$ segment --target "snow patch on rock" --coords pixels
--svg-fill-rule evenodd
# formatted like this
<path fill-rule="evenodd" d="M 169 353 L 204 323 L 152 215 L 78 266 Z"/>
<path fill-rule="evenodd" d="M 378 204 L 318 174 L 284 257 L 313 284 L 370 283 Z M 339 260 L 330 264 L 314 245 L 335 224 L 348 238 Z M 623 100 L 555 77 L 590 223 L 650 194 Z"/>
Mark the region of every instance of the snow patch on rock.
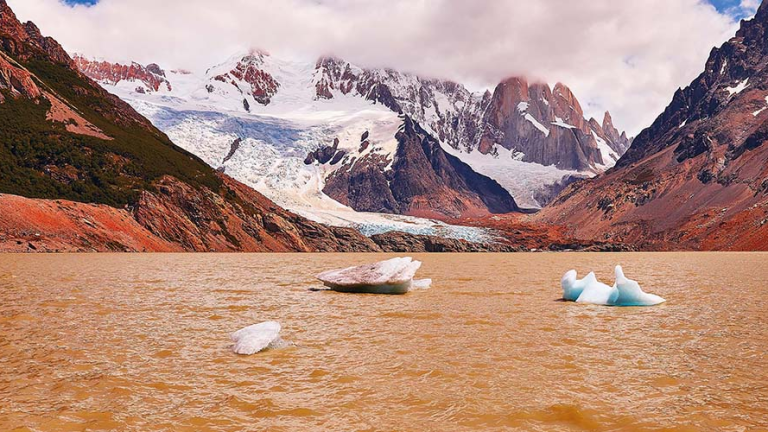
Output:
<path fill-rule="evenodd" d="M 741 92 L 747 88 L 749 84 L 748 85 L 749 78 L 747 78 L 739 83 L 734 87 L 727 87 L 725 90 L 729 92 L 730 96 L 741 93 Z"/>

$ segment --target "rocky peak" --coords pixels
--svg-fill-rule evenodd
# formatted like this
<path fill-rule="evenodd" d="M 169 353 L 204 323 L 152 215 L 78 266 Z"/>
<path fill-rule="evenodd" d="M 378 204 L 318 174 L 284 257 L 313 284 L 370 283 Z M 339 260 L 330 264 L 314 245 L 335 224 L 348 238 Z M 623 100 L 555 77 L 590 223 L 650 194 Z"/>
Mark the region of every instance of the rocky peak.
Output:
<path fill-rule="evenodd" d="M 263 51 L 253 50 L 242 56 L 232 66 L 228 63 L 223 66 L 227 68 L 223 73 L 218 73 L 213 76 L 212 80 L 233 86 L 245 99 L 249 96 L 257 103 L 265 106 L 270 104 L 272 99 L 277 93 L 280 87 L 280 83 L 275 79 L 271 73 L 266 70 L 266 65 L 269 54 Z M 247 99 L 243 100 L 247 103 Z"/>
<path fill-rule="evenodd" d="M 687 87 L 676 92 L 670 104 L 651 126 L 640 133 L 627 153 L 619 162 L 619 166 L 629 165 L 672 145 L 680 145 L 681 138 L 692 135 L 706 136 L 719 143 L 737 146 L 745 141 L 748 137 L 765 119 L 766 95 L 764 89 L 768 87 L 768 9 L 764 2 L 753 19 L 743 22 L 735 36 L 720 47 L 712 50 L 704 71 Z M 726 118 L 730 121 L 738 122 L 739 127 L 729 127 L 722 123 Z M 720 122 L 709 121 L 716 117 L 721 118 Z"/>
<path fill-rule="evenodd" d="M 517 154 L 523 161 L 556 166 L 562 169 L 597 172 L 613 165 L 628 145 L 618 132 L 606 134 L 599 122 L 586 120 L 579 102 L 571 90 L 560 82 L 552 89 L 545 83 L 530 83 L 523 77 L 513 77 L 505 80 L 496 88 L 490 102 L 484 112 L 481 123 L 483 128 L 476 146 L 481 153 L 494 154 L 496 147 L 500 146 Z"/>
<path fill-rule="evenodd" d="M 353 69 L 352 65 L 338 58 L 329 56 L 318 59 L 316 66 L 315 78 L 316 96 L 319 99 L 332 99 L 334 90 L 338 91 L 345 95 L 351 93 L 355 88 L 361 71 Z"/>
<path fill-rule="evenodd" d="M 569 87 L 559 82 L 555 86 L 552 92 L 557 106 L 561 106 L 563 113 L 570 116 L 571 112 L 575 112 L 574 118 L 568 118 L 573 120 L 578 119 L 583 119 L 584 115 L 583 110 L 578 100 Z"/>
<path fill-rule="evenodd" d="M 7 4 L 5 0 L 0 0 L 0 32 L 13 36 L 22 41 L 26 40 L 28 37 L 27 33 L 17 18 L 15 14 Z"/>
<path fill-rule="evenodd" d="M 329 165 L 340 165 L 326 180 L 324 193 L 338 201 L 357 210 L 390 213 L 398 213 L 440 219 L 486 215 L 490 213 L 506 213 L 520 210 L 511 195 L 496 182 L 473 171 L 470 166 L 444 151 L 438 141 L 407 115 L 402 115 L 402 125 L 396 134 L 398 145 L 395 155 L 386 155 L 365 150 L 367 146 L 360 148 L 365 153 L 345 155 L 343 159 L 331 158 L 335 147 L 327 147 L 309 156 L 307 163 L 322 162 L 317 156 L 323 156 Z M 360 139 L 364 144 L 370 137 L 365 133 Z"/>
<path fill-rule="evenodd" d="M 0 0 L 0 40 L 5 51 L 21 58 L 28 58 L 32 53 L 23 44 L 28 44 L 44 52 L 54 61 L 72 66 L 72 60 L 59 43 L 52 38 L 43 36 L 38 27 L 32 21 L 22 25 L 14 13 L 4 0 Z"/>
<path fill-rule="evenodd" d="M 606 111 L 604 117 L 601 128 L 608 143 L 611 147 L 618 155 L 622 155 L 627 151 L 631 144 L 631 142 L 625 132 L 620 132 L 614 125 L 610 112 Z"/>

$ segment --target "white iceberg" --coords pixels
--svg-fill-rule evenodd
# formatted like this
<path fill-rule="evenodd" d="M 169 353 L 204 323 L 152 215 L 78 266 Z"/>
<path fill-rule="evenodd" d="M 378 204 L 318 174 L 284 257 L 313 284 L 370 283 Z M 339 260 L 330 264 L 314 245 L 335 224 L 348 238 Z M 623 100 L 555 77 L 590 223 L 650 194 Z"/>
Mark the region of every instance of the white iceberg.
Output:
<path fill-rule="evenodd" d="M 372 264 L 329 271 L 320 274 L 316 277 L 332 290 L 347 293 L 395 294 L 404 294 L 413 289 L 426 289 L 432 284 L 430 279 L 416 281 L 412 280 L 422 263 L 406 256 L 406 258 L 396 258 Z"/>
<path fill-rule="evenodd" d="M 281 325 L 277 322 L 269 321 L 250 326 L 237 331 L 231 335 L 231 339 L 234 343 L 233 350 L 236 354 L 245 355 L 252 355 L 264 350 L 281 340 L 280 337 Z"/>
<path fill-rule="evenodd" d="M 561 280 L 561 284 L 563 291 L 563 298 L 567 301 L 599 305 L 616 306 L 654 306 L 666 301 L 662 298 L 656 295 L 644 293 L 637 282 L 626 278 L 620 265 L 615 268 L 616 278 L 616 283 L 611 287 L 598 281 L 594 273 L 591 273 L 581 280 L 577 279 L 577 273 L 574 269 L 566 273 Z"/>

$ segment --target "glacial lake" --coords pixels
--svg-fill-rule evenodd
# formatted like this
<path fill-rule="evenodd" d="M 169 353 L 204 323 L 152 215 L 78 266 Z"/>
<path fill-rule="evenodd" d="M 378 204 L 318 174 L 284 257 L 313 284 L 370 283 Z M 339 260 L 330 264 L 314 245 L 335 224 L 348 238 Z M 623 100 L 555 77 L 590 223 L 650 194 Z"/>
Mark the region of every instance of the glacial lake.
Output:
<path fill-rule="evenodd" d="M 433 278 L 433 288 L 400 296 L 353 295 L 323 291 L 313 275 L 323 270 L 366 263 L 396 256 L 370 254 L 0 255 L 0 430 L 63 431 L 89 430 L 178 431 L 547 431 L 768 430 L 768 253 L 699 253 L 563 254 L 481 254 L 413 255 L 425 263 L 417 277 Z M 628 277 L 638 280 L 645 291 L 665 296 L 667 303 L 652 308 L 614 308 L 562 302 L 559 284 L 563 273 L 574 267 L 581 276 L 594 269 L 602 281 L 613 285 L 613 267 L 622 263 Z M 293 346 L 245 357 L 231 353 L 230 332 L 267 319 L 282 322 L 284 339 Z"/>

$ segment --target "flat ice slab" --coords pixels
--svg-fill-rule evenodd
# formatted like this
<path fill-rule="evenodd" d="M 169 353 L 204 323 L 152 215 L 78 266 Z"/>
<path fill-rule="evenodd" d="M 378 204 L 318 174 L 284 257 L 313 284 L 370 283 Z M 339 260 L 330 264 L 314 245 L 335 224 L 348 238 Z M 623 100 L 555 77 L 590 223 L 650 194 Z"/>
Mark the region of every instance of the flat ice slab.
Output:
<path fill-rule="evenodd" d="M 278 322 L 270 321 L 249 326 L 237 331 L 231 335 L 231 339 L 235 344 L 232 349 L 236 354 L 245 355 L 250 355 L 255 354 L 266 349 L 272 344 L 278 342 L 280 338 L 281 325 Z"/>
<path fill-rule="evenodd" d="M 563 298 L 567 301 L 582 303 L 611 306 L 653 306 L 667 301 L 661 297 L 643 292 L 639 285 L 636 281 L 628 279 L 624 274 L 621 265 L 615 268 L 616 280 L 613 288 L 598 281 L 594 273 L 590 273 L 583 279 L 577 279 L 577 273 L 574 269 L 566 273 L 561 280 L 561 284 L 563 291 Z"/>
<path fill-rule="evenodd" d="M 352 293 L 393 294 L 405 294 L 414 288 L 423 289 L 428 288 L 431 284 L 431 280 L 413 281 L 414 276 L 423 263 L 409 257 L 392 259 L 372 264 L 329 271 L 320 274 L 316 277 L 332 290 L 341 292 Z"/>

